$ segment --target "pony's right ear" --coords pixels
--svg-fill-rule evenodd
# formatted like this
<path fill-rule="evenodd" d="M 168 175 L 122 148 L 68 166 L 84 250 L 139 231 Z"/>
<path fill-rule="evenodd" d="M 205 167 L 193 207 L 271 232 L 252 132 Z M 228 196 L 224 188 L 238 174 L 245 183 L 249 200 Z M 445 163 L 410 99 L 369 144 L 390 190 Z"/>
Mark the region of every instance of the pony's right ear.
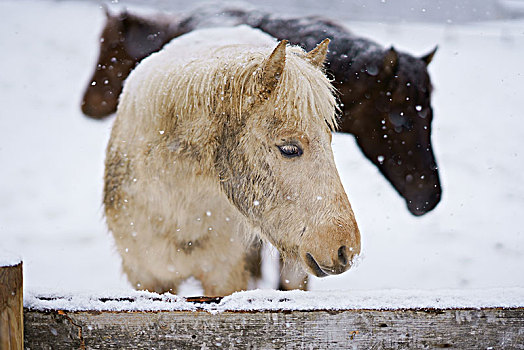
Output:
<path fill-rule="evenodd" d="M 259 81 L 261 85 L 261 92 L 264 98 L 267 99 L 269 95 L 277 86 L 279 82 L 284 69 L 286 58 L 286 46 L 288 42 L 287 40 L 282 40 L 277 46 L 266 60 L 262 63 L 261 70 L 259 76 Z"/>

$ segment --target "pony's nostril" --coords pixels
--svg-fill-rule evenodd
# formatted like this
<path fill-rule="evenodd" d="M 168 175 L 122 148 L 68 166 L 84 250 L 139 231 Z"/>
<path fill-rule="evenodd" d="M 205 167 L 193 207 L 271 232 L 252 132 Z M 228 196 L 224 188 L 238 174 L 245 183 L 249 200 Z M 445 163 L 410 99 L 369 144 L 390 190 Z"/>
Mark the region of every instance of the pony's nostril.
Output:
<path fill-rule="evenodd" d="M 338 250 L 338 259 L 341 264 L 345 266 L 346 265 L 348 264 L 348 250 L 346 246 L 341 246 Z"/>

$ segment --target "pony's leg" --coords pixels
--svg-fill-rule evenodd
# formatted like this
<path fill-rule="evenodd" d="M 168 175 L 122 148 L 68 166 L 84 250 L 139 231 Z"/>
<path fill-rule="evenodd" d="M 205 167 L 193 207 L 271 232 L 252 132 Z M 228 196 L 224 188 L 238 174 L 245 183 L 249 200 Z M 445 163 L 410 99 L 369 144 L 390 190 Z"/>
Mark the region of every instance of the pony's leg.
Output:
<path fill-rule="evenodd" d="M 307 290 L 308 276 L 301 267 L 289 262 L 284 263 L 281 257 L 280 260 L 280 277 L 278 290 L 285 290 L 283 291 L 296 289 L 303 290 Z"/>
<path fill-rule="evenodd" d="M 246 256 L 246 270 L 249 271 L 250 276 L 255 282 L 262 277 L 261 265 L 262 266 L 262 240 L 256 240 L 248 249 Z"/>
<path fill-rule="evenodd" d="M 135 289 L 140 290 L 144 290 L 161 294 L 169 292 L 176 295 L 180 281 L 172 280 L 168 282 L 166 281 L 162 281 L 152 276 L 152 274 L 144 274 L 140 275 L 135 271 L 124 263 L 123 264 L 123 270 L 127 277 L 129 281 Z"/>
<path fill-rule="evenodd" d="M 201 280 L 205 296 L 225 296 L 238 291 L 246 290 L 248 285 L 249 276 L 249 272 L 246 268 L 246 258 L 244 254 L 241 255 L 233 259 L 230 258 L 228 262 L 216 262 L 216 269 L 203 274 Z"/>

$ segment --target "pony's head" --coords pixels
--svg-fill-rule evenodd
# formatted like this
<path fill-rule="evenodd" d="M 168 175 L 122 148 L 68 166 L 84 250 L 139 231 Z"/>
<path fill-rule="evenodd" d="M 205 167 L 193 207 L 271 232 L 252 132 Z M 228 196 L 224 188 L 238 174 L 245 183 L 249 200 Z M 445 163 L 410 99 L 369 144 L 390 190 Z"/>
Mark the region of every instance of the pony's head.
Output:
<path fill-rule="evenodd" d="M 432 87 L 426 66 L 431 62 L 436 49 L 420 58 L 398 52 L 392 48 L 366 57 L 366 61 L 356 61 L 352 63 L 352 71 L 358 72 L 349 78 L 346 83 L 338 87 L 341 94 L 341 99 L 345 106 L 342 130 L 354 134 L 359 145 L 365 154 L 379 169 L 406 201 L 407 207 L 413 215 L 421 215 L 433 209 L 440 201 L 441 189 L 437 167 L 431 144 L 431 125 L 433 114 L 430 100 Z"/>
<path fill-rule="evenodd" d="M 259 233 L 279 250 L 285 259 L 301 262 L 304 269 L 317 276 L 342 273 L 350 267 L 353 259 L 360 251 L 360 235 L 354 215 L 336 169 L 331 147 L 331 132 L 337 127 L 336 104 L 332 86 L 322 70 L 329 40 L 325 41 L 309 53 L 297 47 L 286 47 L 286 41 L 282 41 L 272 50 L 273 39 L 252 28 L 227 29 L 235 32 L 226 35 L 223 27 L 216 39 L 251 35 L 257 44 L 217 44 L 208 36 L 217 34 L 216 29 L 209 32 L 193 32 L 172 42 L 159 53 L 148 57 L 131 74 L 126 83 L 118 109 L 127 128 L 126 135 L 141 135 L 134 138 L 161 152 L 164 167 L 193 167 L 193 179 L 187 179 L 188 192 L 194 191 L 190 186 L 212 186 L 233 205 L 254 234 Z M 146 119 L 141 122 L 131 118 Z"/>
<path fill-rule="evenodd" d="M 241 64 L 247 66 L 239 76 L 238 83 L 227 84 L 216 96 L 238 102 L 231 104 L 240 111 L 231 110 L 231 105 L 216 103 L 215 115 L 224 117 L 223 127 L 218 132 L 218 144 L 215 155 L 215 167 L 223 190 L 231 202 L 255 225 L 261 229 L 261 234 L 278 249 L 284 258 L 300 261 L 306 270 L 319 277 L 345 272 L 351 265 L 352 260 L 360 251 L 360 234 L 349 202 L 340 180 L 334 161 L 331 146 L 331 132 L 337 127 L 336 112 L 336 103 L 331 84 L 322 71 L 328 43 L 327 39 L 309 53 L 297 48 L 286 48 L 286 42 L 282 41 L 271 54 L 252 58 Z"/>

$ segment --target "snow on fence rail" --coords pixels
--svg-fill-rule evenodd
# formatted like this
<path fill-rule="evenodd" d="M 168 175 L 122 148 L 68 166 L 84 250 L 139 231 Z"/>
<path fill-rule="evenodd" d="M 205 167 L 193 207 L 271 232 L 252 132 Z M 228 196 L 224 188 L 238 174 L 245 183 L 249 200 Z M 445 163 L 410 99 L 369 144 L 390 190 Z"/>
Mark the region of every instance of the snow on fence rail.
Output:
<path fill-rule="evenodd" d="M 524 288 L 475 291 L 449 291 L 427 292 L 416 291 L 334 292 L 305 292 L 253 291 L 238 293 L 222 298 L 185 298 L 168 294 L 162 295 L 144 292 L 130 292 L 125 295 L 49 294 L 26 292 L 23 313 L 23 340 L 25 349 L 100 349 L 131 348 L 135 349 L 234 348 L 261 348 L 265 349 L 296 348 L 345 348 L 374 349 L 427 348 L 524 349 Z M 20 343 L 5 341 L 5 333 L 0 333 L 0 349 L 22 349 Z M 3 287 L 5 271 L 22 270 L 20 265 L 0 268 Z M 11 293 L 0 294 L 0 314 L 3 318 L 4 297 L 11 298 Z"/>

